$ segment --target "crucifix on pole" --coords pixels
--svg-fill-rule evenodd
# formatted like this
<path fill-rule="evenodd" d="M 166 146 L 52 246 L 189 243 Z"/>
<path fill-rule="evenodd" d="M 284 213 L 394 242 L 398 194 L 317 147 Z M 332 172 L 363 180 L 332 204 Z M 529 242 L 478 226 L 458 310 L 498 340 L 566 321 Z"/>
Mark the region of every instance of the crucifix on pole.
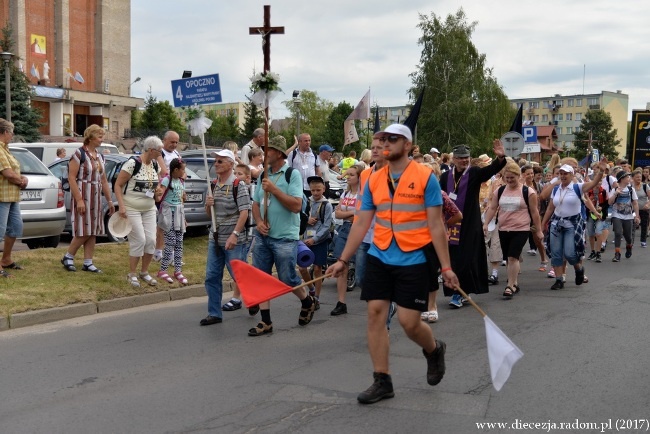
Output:
<path fill-rule="evenodd" d="M 271 39 L 271 34 L 284 34 L 284 27 L 271 27 L 270 11 L 271 5 L 264 5 L 264 25 L 261 27 L 249 27 L 249 35 L 262 35 L 262 45 L 264 61 L 264 73 L 271 71 L 270 61 Z M 266 161 L 266 151 L 268 147 L 268 105 L 265 109 L 265 163 Z"/>
<path fill-rule="evenodd" d="M 270 9 L 271 5 L 264 5 L 264 25 L 261 27 L 249 27 L 249 35 L 262 35 L 262 45 L 264 61 L 264 74 L 269 73 L 271 69 L 270 64 L 271 34 L 284 34 L 284 27 L 271 27 Z M 268 152 L 269 122 L 269 108 L 267 103 L 264 110 L 265 114 L 265 123 L 264 127 L 265 131 L 264 145 L 264 172 L 267 173 L 269 165 L 267 156 Z M 265 192 L 265 198 L 264 202 L 268 205 L 268 192 Z M 264 221 L 268 223 L 268 212 L 265 212 Z"/>

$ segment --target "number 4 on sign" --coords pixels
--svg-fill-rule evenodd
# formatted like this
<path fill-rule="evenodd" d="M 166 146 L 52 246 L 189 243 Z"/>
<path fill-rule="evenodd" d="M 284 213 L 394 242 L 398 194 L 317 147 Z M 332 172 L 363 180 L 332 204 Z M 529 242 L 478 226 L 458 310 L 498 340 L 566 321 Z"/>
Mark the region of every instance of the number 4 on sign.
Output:
<path fill-rule="evenodd" d="M 181 90 L 181 86 L 178 86 L 177 88 L 176 95 L 175 95 L 177 99 L 182 101 L 183 97 L 182 91 Z"/>

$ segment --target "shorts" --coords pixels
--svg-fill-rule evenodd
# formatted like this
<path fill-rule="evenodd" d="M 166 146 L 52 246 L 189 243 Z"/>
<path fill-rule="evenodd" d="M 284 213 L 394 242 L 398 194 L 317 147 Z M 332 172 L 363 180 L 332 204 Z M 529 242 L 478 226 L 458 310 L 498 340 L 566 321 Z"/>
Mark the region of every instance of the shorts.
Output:
<path fill-rule="evenodd" d="M 314 254 L 314 260 L 313 264 L 319 266 L 323 266 L 327 265 L 327 253 L 329 241 L 324 241 L 320 243 L 309 247 L 309 248 Z"/>
<path fill-rule="evenodd" d="M 352 225 L 352 223 L 346 221 L 338 228 L 336 237 L 334 241 L 333 256 L 335 258 L 339 258 L 342 253 L 348 238 Z M 350 260 L 351 262 L 355 262 L 354 255 Z"/>
<path fill-rule="evenodd" d="M 502 251 L 507 258 L 514 258 L 519 259 L 530 234 L 530 231 L 499 231 L 499 237 Z"/>
<path fill-rule="evenodd" d="M 6 236 L 13 238 L 18 238 L 22 236 L 23 232 L 23 223 L 20 208 L 20 202 L 0 202 L 0 238 L 4 238 Z"/>
<path fill-rule="evenodd" d="M 388 265 L 383 263 L 376 257 L 371 254 L 367 255 L 366 268 L 360 300 L 391 300 L 401 307 L 422 312 L 427 311 L 429 289 L 433 276 L 431 264 L 427 263 L 405 266 Z"/>
<path fill-rule="evenodd" d="M 607 228 L 607 223 L 602 220 L 595 220 L 591 218 L 586 218 L 586 233 L 588 237 L 598 236 L 602 234 L 603 230 Z"/>

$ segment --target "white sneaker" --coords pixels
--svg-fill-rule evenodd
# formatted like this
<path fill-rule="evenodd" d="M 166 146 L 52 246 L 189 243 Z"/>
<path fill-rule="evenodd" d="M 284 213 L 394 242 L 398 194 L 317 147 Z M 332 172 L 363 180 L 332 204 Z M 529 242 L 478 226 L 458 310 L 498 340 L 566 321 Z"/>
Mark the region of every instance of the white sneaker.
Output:
<path fill-rule="evenodd" d="M 537 255 L 537 251 L 533 249 L 531 249 L 527 251 L 527 254 L 532 256 L 536 256 Z"/>

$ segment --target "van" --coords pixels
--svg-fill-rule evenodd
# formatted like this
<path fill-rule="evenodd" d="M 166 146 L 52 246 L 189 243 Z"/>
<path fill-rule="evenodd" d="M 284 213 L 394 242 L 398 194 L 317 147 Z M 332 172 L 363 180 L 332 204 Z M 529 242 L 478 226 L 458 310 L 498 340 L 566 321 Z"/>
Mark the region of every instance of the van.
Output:
<path fill-rule="evenodd" d="M 56 150 L 62 147 L 66 152 L 66 156 L 72 156 L 75 151 L 80 147 L 83 146 L 83 142 L 61 142 L 57 143 L 15 143 L 14 145 L 27 149 L 31 152 L 47 166 L 57 159 Z M 118 148 L 114 145 L 105 143 L 100 146 L 99 150 L 104 154 L 119 154 Z"/>

